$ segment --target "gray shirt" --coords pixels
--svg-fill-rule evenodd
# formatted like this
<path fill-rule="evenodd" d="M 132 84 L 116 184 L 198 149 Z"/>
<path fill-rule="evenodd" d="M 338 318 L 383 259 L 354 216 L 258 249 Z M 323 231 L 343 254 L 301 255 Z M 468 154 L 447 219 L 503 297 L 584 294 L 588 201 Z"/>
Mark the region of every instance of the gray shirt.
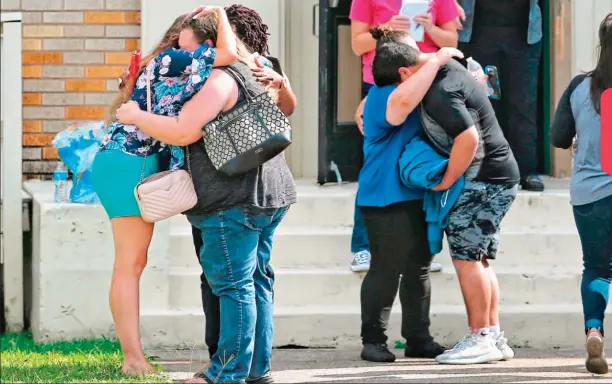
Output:
<path fill-rule="evenodd" d="M 254 170 L 235 176 L 228 176 L 217 171 L 210 160 L 202 140 L 188 146 L 193 181 L 198 199 L 196 206 L 186 214 L 190 215 L 206 215 L 237 207 L 270 209 L 286 207 L 296 202 L 297 198 L 295 184 L 291 173 L 287 165 L 284 152 Z M 231 66 L 243 76 L 247 89 L 254 94 L 259 94 L 265 90 L 255 81 L 251 71 L 246 65 L 239 62 Z M 240 90 L 237 104 L 245 101 L 244 91 Z"/>
<path fill-rule="evenodd" d="M 592 203 L 612 195 L 612 175 L 608 175 L 602 170 L 600 142 L 601 138 L 600 117 L 593 104 L 590 93 L 591 78 L 583 74 L 577 76 L 573 79 L 561 98 L 552 125 L 550 135 L 552 146 L 566 149 L 571 147 L 575 136 L 576 142 L 573 174 L 571 179 L 570 190 L 571 204 L 577 206 Z"/>

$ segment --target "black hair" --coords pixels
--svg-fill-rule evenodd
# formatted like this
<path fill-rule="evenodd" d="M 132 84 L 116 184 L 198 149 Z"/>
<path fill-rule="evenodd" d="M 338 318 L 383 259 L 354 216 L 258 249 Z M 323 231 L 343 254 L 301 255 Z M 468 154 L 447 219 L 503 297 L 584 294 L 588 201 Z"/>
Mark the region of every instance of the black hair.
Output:
<path fill-rule="evenodd" d="M 238 37 L 251 52 L 255 52 L 263 56 L 269 55 L 268 38 L 269 34 L 267 25 L 263 23 L 261 16 L 254 10 L 238 4 L 234 4 L 225 8 L 228 19 Z"/>
<path fill-rule="evenodd" d="M 374 60 L 372 67 L 372 71 L 375 84 L 380 87 L 397 84 L 401 82 L 401 77 L 399 71 L 400 68 L 413 66 L 418 63 L 420 52 L 410 45 L 400 41 L 401 39 L 411 36 L 407 31 L 394 31 L 382 26 L 378 26 L 369 31 L 377 42 Z"/>
<path fill-rule="evenodd" d="M 587 74 L 591 79 L 590 91 L 592 102 L 597 112 L 601 114 L 601 109 L 600 100 L 602 95 L 606 89 L 612 88 L 612 13 L 609 13 L 600 25 L 599 34 L 598 60 L 595 69 Z"/>

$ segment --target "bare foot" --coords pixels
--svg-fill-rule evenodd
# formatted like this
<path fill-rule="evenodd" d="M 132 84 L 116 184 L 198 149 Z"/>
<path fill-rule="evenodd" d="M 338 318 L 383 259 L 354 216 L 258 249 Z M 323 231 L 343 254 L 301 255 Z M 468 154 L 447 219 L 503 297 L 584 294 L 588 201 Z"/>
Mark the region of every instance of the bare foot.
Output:
<path fill-rule="evenodd" d="M 207 364 L 204 368 L 195 373 L 194 372 L 193 378 L 200 378 L 204 377 L 204 372 L 206 372 L 210 366 L 210 364 Z"/>
<path fill-rule="evenodd" d="M 200 377 L 195 378 L 194 376 L 194 378 L 184 381 L 184 383 L 192 384 L 207 384 L 207 381 L 204 379 Z"/>
<path fill-rule="evenodd" d="M 121 369 L 124 375 L 131 377 L 141 377 L 149 375 L 158 374 L 157 369 L 155 368 L 149 363 L 145 360 L 140 362 L 124 362 Z"/>

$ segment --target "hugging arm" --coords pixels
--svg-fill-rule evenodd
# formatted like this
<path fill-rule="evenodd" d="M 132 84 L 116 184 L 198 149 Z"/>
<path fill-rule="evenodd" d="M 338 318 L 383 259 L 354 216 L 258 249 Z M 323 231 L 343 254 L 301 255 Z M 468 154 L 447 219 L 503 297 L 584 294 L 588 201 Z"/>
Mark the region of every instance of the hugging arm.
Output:
<path fill-rule="evenodd" d="M 214 60 L 214 66 L 217 67 L 230 65 L 236 61 L 238 57 L 237 50 L 237 40 L 225 11 L 222 7 L 215 7 L 215 12 L 218 18 L 217 31 L 216 54 Z"/>
<path fill-rule="evenodd" d="M 232 100 L 235 104 L 238 94 L 237 85 L 231 76 L 221 70 L 214 69 L 209 78 L 196 95 L 184 105 L 178 117 L 171 117 L 158 115 L 140 110 L 135 103 L 131 102 L 122 106 L 118 111 L 119 121 L 125 124 L 133 124 L 150 136 L 171 145 L 184 146 L 194 143 L 202 137 L 202 128 L 216 117 Z"/>
<path fill-rule="evenodd" d="M 424 102 L 426 108 L 430 108 L 435 111 L 436 121 L 446 132 L 450 136 L 454 138 L 454 143 L 452 147 L 447 168 L 440 184 L 432 189 L 437 190 L 447 190 L 462 176 L 472 163 L 479 145 L 479 134 L 472 117 L 465 104 L 463 96 L 460 91 L 453 91 L 449 92 L 436 87 L 427 96 Z"/>
<path fill-rule="evenodd" d="M 281 87 L 278 91 L 278 99 L 277 104 L 280 110 L 287 116 L 291 116 L 293 113 L 297 104 L 297 98 L 290 86 L 290 82 L 284 73 L 283 74 L 284 80 Z"/>
<path fill-rule="evenodd" d="M 413 75 L 399 85 L 391 94 L 387 102 L 386 115 L 385 113 L 386 120 L 390 125 L 395 126 L 401 125 L 420 103 L 432 84 L 432 83 L 442 63 L 434 57 L 428 61 Z"/>

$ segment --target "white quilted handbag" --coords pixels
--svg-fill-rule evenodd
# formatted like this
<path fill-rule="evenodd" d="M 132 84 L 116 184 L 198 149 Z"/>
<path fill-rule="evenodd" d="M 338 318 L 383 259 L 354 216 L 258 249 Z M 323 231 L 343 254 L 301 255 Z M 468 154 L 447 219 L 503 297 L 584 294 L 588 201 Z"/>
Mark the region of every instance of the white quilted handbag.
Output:
<path fill-rule="evenodd" d="M 186 211 L 194 207 L 197 202 L 197 197 L 191 176 L 190 158 L 187 146 L 185 149 L 188 172 L 184 170 L 166 171 L 156 173 L 144 179 L 148 149 L 143 160 L 143 164 L 140 181 L 133 191 L 144 221 L 150 223 L 154 223 L 171 217 Z M 151 71 L 148 69 L 147 82 L 147 110 L 151 113 L 151 92 L 150 87 Z"/>

